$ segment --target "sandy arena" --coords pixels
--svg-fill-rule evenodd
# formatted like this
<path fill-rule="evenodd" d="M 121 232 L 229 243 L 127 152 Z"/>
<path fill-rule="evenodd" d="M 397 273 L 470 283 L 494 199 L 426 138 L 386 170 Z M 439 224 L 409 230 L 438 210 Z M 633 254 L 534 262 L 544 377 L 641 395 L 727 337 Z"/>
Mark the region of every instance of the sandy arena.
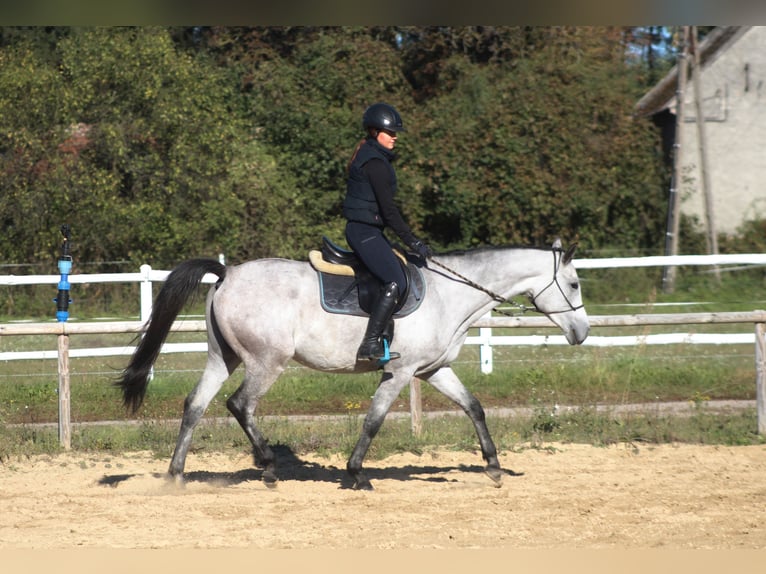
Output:
<path fill-rule="evenodd" d="M 304 549 L 653 549 L 766 549 L 766 446 L 728 447 L 677 445 L 647 446 L 618 445 L 606 448 L 556 443 L 547 448 L 501 454 L 502 467 L 518 474 L 506 476 L 503 488 L 496 488 L 483 473 L 481 455 L 467 452 L 395 456 L 365 464 L 376 491 L 362 492 L 346 488 L 345 460 L 293 455 L 288 449 L 278 450 L 281 480 L 276 489 L 267 489 L 247 455 L 197 454 L 188 457 L 186 486 L 178 489 L 163 478 L 168 462 L 142 452 L 117 456 L 77 453 L 5 461 L 0 467 L 0 549 L 126 548 L 131 549 L 227 548 Z"/>

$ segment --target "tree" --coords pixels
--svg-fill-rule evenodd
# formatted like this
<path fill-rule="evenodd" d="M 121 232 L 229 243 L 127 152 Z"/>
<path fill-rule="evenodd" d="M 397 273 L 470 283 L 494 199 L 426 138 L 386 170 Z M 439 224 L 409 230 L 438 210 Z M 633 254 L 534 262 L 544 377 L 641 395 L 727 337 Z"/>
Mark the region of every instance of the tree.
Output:
<path fill-rule="evenodd" d="M 255 201 L 253 191 L 270 185 L 267 175 L 243 167 L 270 163 L 245 123 L 235 77 L 226 69 L 215 66 L 204 54 L 194 55 L 178 50 L 164 28 L 88 28 L 75 30 L 56 43 L 55 62 L 45 61 L 24 41 L 2 48 L 0 70 L 3 183 L 11 198 L 0 209 L 7 244 L 3 259 L 25 261 L 52 257 L 58 246 L 58 228 L 63 221 L 71 224 L 80 261 L 131 260 L 169 266 L 181 258 L 200 254 L 233 253 L 248 256 L 239 249 L 248 232 L 242 215 Z"/>
<path fill-rule="evenodd" d="M 398 107 L 409 130 L 398 142 L 399 203 L 415 232 L 441 248 L 510 243 L 547 243 L 556 235 L 581 241 L 585 247 L 617 246 L 650 249 L 661 244 L 666 184 L 656 135 L 645 122 L 632 122 L 633 104 L 645 87 L 646 67 L 630 57 L 630 29 L 569 27 L 386 27 L 0 28 L 0 183 L 4 191 L 0 220 L 6 240 L 0 258 L 12 262 L 49 261 L 58 255 L 60 224 L 71 224 L 78 261 L 132 260 L 167 267 L 188 256 L 225 254 L 230 262 L 263 256 L 303 257 L 324 235 L 343 241 L 342 200 L 349 156 L 362 134 L 361 117 L 366 105 L 384 100 Z"/>
<path fill-rule="evenodd" d="M 663 196 L 663 173 L 655 155 L 656 137 L 646 125 L 631 120 L 630 112 L 637 92 L 625 65 L 619 29 L 548 29 L 548 39 L 525 57 L 477 67 L 467 55 L 455 55 L 442 64 L 440 84 L 446 86 L 419 108 L 415 137 L 422 142 L 405 172 L 420 193 L 419 215 L 433 240 L 443 245 L 459 247 L 475 244 L 522 243 L 548 243 L 553 236 L 579 237 L 585 247 L 613 245 L 644 247 L 658 244 L 663 223 L 656 215 Z"/>
<path fill-rule="evenodd" d="M 378 100 L 391 101 L 404 113 L 413 108 L 409 87 L 400 69 L 400 55 L 381 31 L 358 28 L 323 28 L 307 30 L 304 36 L 296 37 L 291 29 L 254 29 L 248 32 L 237 29 L 215 29 L 208 41 L 213 45 L 234 52 L 237 70 L 247 81 L 242 84 L 249 105 L 248 118 L 262 143 L 270 150 L 277 162 L 275 169 L 293 185 L 286 197 L 289 201 L 270 224 L 280 230 L 284 243 L 281 253 L 303 258 L 309 249 L 317 246 L 323 234 L 342 242 L 341 203 L 345 189 L 346 167 L 353 149 L 362 136 L 361 117 L 366 106 Z M 242 45 L 253 48 L 246 53 L 240 52 L 236 47 Z M 280 37 L 285 43 L 268 41 Z"/>

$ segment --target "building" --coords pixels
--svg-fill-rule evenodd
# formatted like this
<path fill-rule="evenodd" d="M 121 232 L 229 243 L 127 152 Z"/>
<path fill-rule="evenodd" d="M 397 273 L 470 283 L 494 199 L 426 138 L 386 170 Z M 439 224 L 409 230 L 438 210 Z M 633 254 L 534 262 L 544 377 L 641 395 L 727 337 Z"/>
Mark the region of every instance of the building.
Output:
<path fill-rule="evenodd" d="M 744 221 L 766 218 L 766 76 L 766 26 L 729 26 L 714 28 L 698 46 L 700 97 L 703 119 L 705 155 L 700 152 L 693 76 L 689 75 L 683 93 L 683 115 L 681 144 L 679 150 L 681 178 L 674 186 L 681 196 L 680 212 L 697 218 L 703 230 L 706 222 L 706 205 L 701 168 L 704 156 L 708 175 L 714 226 L 717 233 L 734 234 Z M 635 105 L 639 115 L 651 118 L 662 130 L 666 151 L 672 150 L 675 134 L 679 74 L 677 65 Z"/>

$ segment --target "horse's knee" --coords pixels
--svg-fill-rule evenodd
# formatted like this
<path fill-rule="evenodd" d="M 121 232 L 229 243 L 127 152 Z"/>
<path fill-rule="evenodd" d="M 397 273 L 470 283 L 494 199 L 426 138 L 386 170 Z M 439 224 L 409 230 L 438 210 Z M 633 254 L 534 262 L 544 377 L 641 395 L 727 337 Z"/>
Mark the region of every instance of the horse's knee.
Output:
<path fill-rule="evenodd" d="M 472 419 L 477 422 L 486 422 L 486 417 L 485 412 L 480 402 L 476 397 L 471 395 L 466 402 L 465 410 L 468 415 Z"/>

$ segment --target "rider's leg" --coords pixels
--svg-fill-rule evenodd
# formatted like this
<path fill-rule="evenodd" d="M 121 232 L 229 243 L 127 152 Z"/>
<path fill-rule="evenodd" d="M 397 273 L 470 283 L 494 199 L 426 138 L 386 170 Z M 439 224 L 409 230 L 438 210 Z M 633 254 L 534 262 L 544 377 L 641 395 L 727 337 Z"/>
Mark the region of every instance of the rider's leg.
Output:
<path fill-rule="evenodd" d="M 371 312 L 366 332 L 357 355 L 358 360 L 378 360 L 386 357 L 386 347 L 381 337 L 388 326 L 397 303 L 404 294 L 406 287 L 406 278 L 400 261 L 394 253 L 390 244 L 378 227 L 351 222 L 346 226 L 346 237 L 349 244 L 371 273 L 385 285 Z M 389 359 L 398 358 L 399 353 L 389 353 Z M 391 344 L 391 333 L 388 333 L 387 343 Z"/>
<path fill-rule="evenodd" d="M 360 346 L 357 352 L 357 360 L 379 360 L 386 358 L 386 347 L 382 336 L 387 327 L 398 301 L 398 288 L 396 282 L 391 282 L 383 287 L 369 318 L 367 328 Z M 388 359 L 395 359 L 400 357 L 400 353 L 388 352 Z"/>

